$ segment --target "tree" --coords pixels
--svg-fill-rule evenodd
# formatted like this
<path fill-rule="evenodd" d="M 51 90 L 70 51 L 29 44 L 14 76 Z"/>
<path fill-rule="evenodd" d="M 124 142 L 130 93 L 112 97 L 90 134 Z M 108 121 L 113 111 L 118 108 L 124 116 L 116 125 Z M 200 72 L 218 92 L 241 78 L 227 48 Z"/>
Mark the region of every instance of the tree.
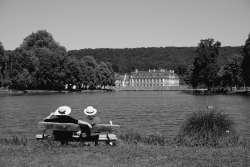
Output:
<path fill-rule="evenodd" d="M 105 88 L 105 86 L 110 85 L 111 85 L 112 76 L 110 71 L 109 70 L 107 65 L 103 62 L 101 62 L 96 69 L 96 76 L 98 80 L 98 84 L 100 84 L 100 86 Z"/>
<path fill-rule="evenodd" d="M 193 65 L 189 65 L 187 68 L 185 75 L 185 76 L 184 80 L 187 85 L 193 85 L 191 83 L 191 79 L 194 68 L 194 66 Z"/>
<path fill-rule="evenodd" d="M 23 42 L 17 50 L 18 50 L 24 55 L 23 58 L 24 61 L 20 62 L 23 68 L 27 69 L 33 78 L 32 85 L 38 89 L 60 89 L 64 87 L 66 81 L 65 68 L 67 60 L 67 55 L 66 48 L 62 46 L 54 40 L 52 35 L 45 30 L 40 30 L 35 33 L 33 33 L 26 37 Z"/>
<path fill-rule="evenodd" d="M 243 58 L 242 55 L 238 54 L 234 54 L 230 56 L 225 66 L 225 70 L 227 70 L 228 76 L 229 74 L 231 79 L 232 85 L 229 86 L 234 86 L 238 87 L 238 86 L 242 85 L 242 70 L 241 65 L 242 67 L 242 62 Z"/>
<path fill-rule="evenodd" d="M 108 62 L 106 63 L 108 68 L 111 73 L 111 78 L 110 82 L 112 82 L 108 85 L 115 86 L 115 73 L 112 67 L 114 66 L 109 62 Z"/>
<path fill-rule="evenodd" d="M 66 73 L 66 83 L 73 85 L 75 85 L 79 88 L 81 88 L 82 80 L 82 76 L 81 78 L 82 72 L 82 70 L 80 64 L 76 58 L 68 58 L 68 60 L 66 66 L 65 75 Z"/>
<path fill-rule="evenodd" d="M 29 89 L 30 88 L 33 81 L 33 79 L 28 70 L 27 69 L 23 69 L 21 72 L 16 75 L 17 76 L 12 77 L 12 88 L 16 89 L 21 90 Z"/>
<path fill-rule="evenodd" d="M 4 58 L 5 50 L 1 42 L 0 43 L 0 87 L 4 86 L 3 85 L 3 76 L 4 78 L 3 74 L 5 70 L 5 66 L 6 67 Z"/>
<path fill-rule="evenodd" d="M 51 59 L 52 53 L 48 48 L 37 48 L 36 51 L 36 56 L 38 57 L 39 63 L 37 64 L 38 66 L 38 70 L 36 74 L 36 78 L 38 87 L 38 89 L 43 89 L 41 90 L 48 89 L 52 89 L 53 82 L 54 78 L 53 74 L 54 72 L 52 67 L 52 63 L 50 59 Z"/>
<path fill-rule="evenodd" d="M 219 82 L 218 80 L 220 86 L 223 88 L 226 88 L 226 90 L 228 86 L 229 87 L 232 89 L 232 83 L 233 85 L 232 78 L 232 74 L 229 67 L 227 66 L 222 66 L 218 73 L 219 78 Z"/>
<path fill-rule="evenodd" d="M 250 34 L 248 34 L 248 39 L 246 41 L 242 51 L 243 60 L 242 61 L 242 75 L 246 85 L 250 85 Z"/>
<path fill-rule="evenodd" d="M 217 63 L 217 59 L 219 55 L 219 50 L 221 43 L 217 41 L 218 42 L 214 42 L 214 39 L 204 39 L 206 40 L 201 40 L 195 52 L 196 56 L 194 61 L 193 63 L 194 67 L 193 72 L 191 78 L 191 83 L 193 87 L 193 88 L 197 88 L 198 86 L 205 85 L 209 91 L 210 90 L 215 86 L 216 81 L 218 78 L 219 67 Z"/>
<path fill-rule="evenodd" d="M 25 38 L 20 46 L 20 48 L 22 48 L 26 50 L 33 50 L 37 48 L 47 48 L 51 51 L 61 50 L 65 52 L 66 52 L 66 48 L 62 46 L 57 42 L 56 42 L 51 34 L 45 30 L 39 30 L 35 33 L 33 33 Z"/>
<path fill-rule="evenodd" d="M 89 87 L 91 89 L 95 89 L 98 84 L 98 81 L 96 77 L 96 68 L 98 65 L 95 60 L 92 56 L 86 56 L 84 57 L 83 57 L 81 61 L 82 61 L 81 63 L 82 65 L 80 66 L 85 68 L 83 70 L 82 68 L 83 84 L 86 86 L 84 87 Z"/>

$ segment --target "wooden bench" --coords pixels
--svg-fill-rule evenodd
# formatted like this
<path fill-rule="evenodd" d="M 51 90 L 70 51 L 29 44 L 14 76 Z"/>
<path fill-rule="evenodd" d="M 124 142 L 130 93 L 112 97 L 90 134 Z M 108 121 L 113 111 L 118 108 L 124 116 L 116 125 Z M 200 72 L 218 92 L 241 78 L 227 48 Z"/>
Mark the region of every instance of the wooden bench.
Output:
<path fill-rule="evenodd" d="M 115 130 L 119 129 L 119 125 L 109 124 L 99 124 L 91 128 L 90 128 L 86 125 L 82 125 L 70 123 L 65 123 L 45 122 L 39 122 L 38 124 L 38 128 L 43 129 L 43 134 L 37 134 L 36 137 L 37 140 L 45 140 L 54 135 L 52 135 L 44 134 L 47 130 L 55 132 L 61 132 L 65 133 L 69 132 L 69 134 L 74 134 L 69 137 L 71 138 L 67 138 L 67 141 L 81 141 L 85 142 L 86 141 L 91 142 L 104 141 L 109 142 L 113 142 L 117 141 L 117 137 L 114 133 Z M 59 138 L 53 138 L 57 141 L 61 141 L 66 139 L 60 139 L 60 135 Z"/>

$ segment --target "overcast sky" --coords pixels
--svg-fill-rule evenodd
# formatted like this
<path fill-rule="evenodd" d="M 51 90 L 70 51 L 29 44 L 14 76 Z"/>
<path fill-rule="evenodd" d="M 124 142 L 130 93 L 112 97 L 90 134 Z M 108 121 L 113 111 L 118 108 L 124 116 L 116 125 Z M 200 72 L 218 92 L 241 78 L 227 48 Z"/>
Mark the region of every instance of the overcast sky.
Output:
<path fill-rule="evenodd" d="M 212 38 L 222 43 L 222 46 L 239 46 L 244 45 L 250 31 L 250 0 L 0 0 L 0 40 L 3 44 L 5 50 L 13 50 L 18 47 L 28 35 L 39 30 L 46 30 L 53 35 L 54 39 L 68 50 L 91 48 L 127 48 L 150 47 L 185 46 L 197 46 L 201 39 Z"/>

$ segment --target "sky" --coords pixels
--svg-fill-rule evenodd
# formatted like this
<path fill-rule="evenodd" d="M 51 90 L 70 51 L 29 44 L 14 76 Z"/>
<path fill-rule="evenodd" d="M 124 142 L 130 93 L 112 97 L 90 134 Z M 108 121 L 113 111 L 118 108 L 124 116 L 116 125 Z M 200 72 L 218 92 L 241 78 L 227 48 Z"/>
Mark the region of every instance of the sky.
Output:
<path fill-rule="evenodd" d="M 68 50 L 75 50 L 89 48 L 130 48 L 153 47 L 166 47 L 170 46 L 181 47 L 197 46 L 201 39 L 213 38 L 216 41 L 220 41 L 223 46 L 240 46 L 244 45 L 250 31 L 250 0 L 0 0 L 0 40 L 6 50 L 14 50 L 22 44 L 24 38 L 39 30 L 45 30 L 51 34 L 56 42 L 58 42 Z"/>

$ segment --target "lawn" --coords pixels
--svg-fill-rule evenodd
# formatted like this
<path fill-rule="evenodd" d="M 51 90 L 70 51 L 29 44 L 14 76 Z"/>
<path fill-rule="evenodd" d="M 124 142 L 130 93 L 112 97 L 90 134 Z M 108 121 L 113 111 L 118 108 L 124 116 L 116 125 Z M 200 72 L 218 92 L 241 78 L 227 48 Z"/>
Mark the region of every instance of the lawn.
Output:
<path fill-rule="evenodd" d="M 19 144 L 7 144 L 2 142 L 0 145 L 0 166 L 7 167 L 20 166 L 24 167 L 45 166 L 57 167 L 68 166 L 100 166 L 104 167 L 117 166 L 131 166 L 135 167 L 150 166 L 157 166 L 182 167 L 186 166 L 199 167 L 207 166 L 216 167 L 230 167 L 241 166 L 243 167 L 250 166 L 250 149 L 241 147 L 214 148 L 208 147 L 178 147 L 174 145 L 165 146 L 153 145 L 145 145 L 144 143 L 130 144 L 121 141 L 117 142 L 117 146 L 109 146 L 102 144 L 98 146 L 83 146 L 78 143 L 71 143 L 66 146 L 62 146 L 58 143 L 52 143 L 41 142 L 34 140 L 28 140 L 25 145 Z"/>

